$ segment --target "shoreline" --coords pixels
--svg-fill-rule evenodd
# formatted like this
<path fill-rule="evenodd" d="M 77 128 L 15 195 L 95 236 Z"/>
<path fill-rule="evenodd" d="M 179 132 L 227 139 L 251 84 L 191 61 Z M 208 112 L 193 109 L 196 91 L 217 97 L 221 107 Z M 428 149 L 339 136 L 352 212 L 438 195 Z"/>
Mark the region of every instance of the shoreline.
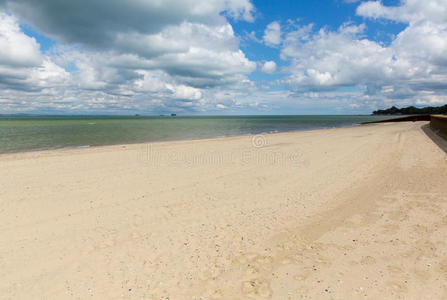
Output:
<path fill-rule="evenodd" d="M 31 153 L 36 153 L 56 151 L 65 151 L 85 149 L 92 149 L 109 147 L 132 146 L 144 145 L 148 144 L 167 143 L 175 142 L 192 141 L 202 141 L 222 139 L 244 137 L 251 137 L 259 135 L 266 135 L 279 134 L 301 132 L 309 132 L 323 130 L 331 130 L 338 129 L 355 128 L 359 126 L 364 126 L 375 125 L 373 124 L 354 124 L 350 125 L 337 127 L 331 127 L 308 129 L 301 129 L 303 130 L 296 129 L 288 131 L 255 133 L 234 135 L 220 136 L 205 138 L 200 138 L 182 139 L 150 141 L 145 142 L 125 143 L 97 145 L 93 146 L 91 145 L 87 145 L 73 146 L 57 148 L 43 148 L 35 149 L 13 152 L 0 152 L 0 158 L 4 156 L 11 155 L 15 155 Z"/>

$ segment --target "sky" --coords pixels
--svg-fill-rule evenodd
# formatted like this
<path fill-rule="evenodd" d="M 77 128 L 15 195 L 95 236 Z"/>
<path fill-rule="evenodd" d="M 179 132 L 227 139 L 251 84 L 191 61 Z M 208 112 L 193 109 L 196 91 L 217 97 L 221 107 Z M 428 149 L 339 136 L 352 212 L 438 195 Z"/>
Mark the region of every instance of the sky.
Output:
<path fill-rule="evenodd" d="M 393 106 L 439 106 L 447 103 L 447 0 L 393 0 L 371 1 L 347 0 L 129 0 L 14 0 L 0 0 L 0 114 L 20 113 L 39 114 L 112 114 L 117 115 L 138 114 L 147 115 L 173 113 L 189 115 L 302 114 L 368 114 L 377 109 Z"/>

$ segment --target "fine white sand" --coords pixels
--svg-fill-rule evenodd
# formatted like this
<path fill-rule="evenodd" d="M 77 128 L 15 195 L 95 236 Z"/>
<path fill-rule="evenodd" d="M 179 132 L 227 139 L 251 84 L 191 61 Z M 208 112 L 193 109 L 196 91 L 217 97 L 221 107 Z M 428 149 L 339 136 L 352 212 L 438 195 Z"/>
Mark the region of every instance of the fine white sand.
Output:
<path fill-rule="evenodd" d="M 335 129 L 216 139 L 50 151 L 0 155 L 0 299 L 7 299 L 276 299 L 322 298 L 327 299 L 447 299 L 447 166 L 446 143 L 432 136 L 425 122 L 381 124 L 342 129 Z"/>

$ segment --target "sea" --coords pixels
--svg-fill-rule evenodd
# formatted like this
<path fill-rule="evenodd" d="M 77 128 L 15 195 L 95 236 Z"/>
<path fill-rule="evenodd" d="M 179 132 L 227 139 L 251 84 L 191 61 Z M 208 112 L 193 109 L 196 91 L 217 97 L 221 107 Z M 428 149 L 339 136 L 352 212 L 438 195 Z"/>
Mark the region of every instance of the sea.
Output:
<path fill-rule="evenodd" d="M 140 143 L 177 140 L 199 139 L 230 136 L 247 135 L 317 129 L 356 126 L 361 122 L 378 120 L 387 118 L 383 116 L 339 115 L 294 115 L 280 116 L 0 116 L 0 153 L 9 153 L 53 149 L 100 146 L 105 145 Z"/>

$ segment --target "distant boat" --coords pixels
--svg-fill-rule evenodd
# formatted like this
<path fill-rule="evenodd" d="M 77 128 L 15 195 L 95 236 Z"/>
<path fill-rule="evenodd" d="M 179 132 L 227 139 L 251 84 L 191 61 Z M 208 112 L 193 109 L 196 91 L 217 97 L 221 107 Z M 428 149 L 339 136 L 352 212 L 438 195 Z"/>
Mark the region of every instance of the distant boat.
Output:
<path fill-rule="evenodd" d="M 177 114 L 173 113 L 172 112 L 171 117 L 175 117 L 176 115 Z"/>

